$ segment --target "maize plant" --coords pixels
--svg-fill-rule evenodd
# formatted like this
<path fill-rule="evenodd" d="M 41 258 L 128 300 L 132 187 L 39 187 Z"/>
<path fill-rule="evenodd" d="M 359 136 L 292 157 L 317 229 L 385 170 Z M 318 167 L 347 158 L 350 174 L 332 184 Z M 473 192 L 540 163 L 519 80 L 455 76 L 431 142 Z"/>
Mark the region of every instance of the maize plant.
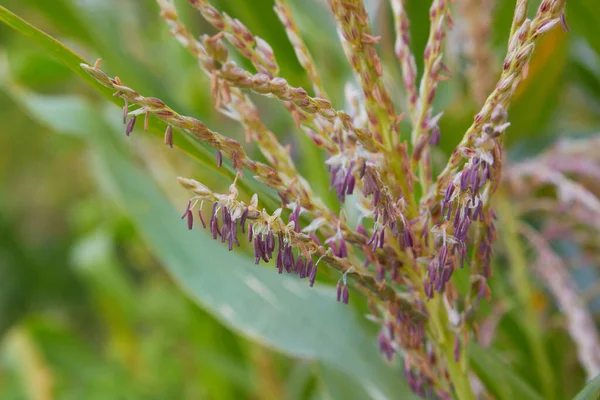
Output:
<path fill-rule="evenodd" d="M 545 69 L 529 69 L 541 42 L 558 29 L 568 33 L 566 0 L 542 0 L 534 10 L 527 0 L 515 0 L 503 59 L 493 53 L 489 38 L 495 1 L 437 0 L 429 1 L 428 21 L 409 17 L 407 0 L 380 1 L 392 29 L 380 33 L 366 0 L 323 0 L 338 36 L 320 39 L 341 48 L 351 72 L 341 94 L 320 73 L 329 67 L 305 41 L 292 0 L 275 0 L 273 9 L 310 85 L 303 87 L 281 73 L 276 48 L 250 30 L 243 22 L 207 0 L 192 0 L 176 6 L 174 0 L 155 0 L 174 46 L 182 46 L 210 84 L 205 87 L 218 113 L 240 125 L 245 139 L 217 130 L 127 82 L 107 63 L 83 64 L 79 67 L 123 102 L 122 121 L 128 140 L 134 143 L 153 120 L 163 121 L 165 152 L 191 140 L 211 149 L 216 168 L 230 168 L 226 191 L 220 192 L 196 175 L 176 178 L 187 200 L 180 205 L 182 226 L 206 230 L 208 236 L 232 252 L 251 250 L 256 266 L 264 264 L 275 274 L 290 274 L 312 287 L 329 282 L 336 285 L 330 301 L 366 303 L 367 318 L 377 324 L 379 333 L 372 336 L 386 362 L 403 366 L 396 379 L 405 380 L 414 394 L 423 398 L 456 399 L 497 398 L 498 394 L 473 369 L 469 347 L 488 344 L 495 328 L 489 309 L 500 306 L 492 289 L 500 259 L 508 265 L 515 289 L 511 296 L 522 306 L 522 318 L 536 320 L 527 274 L 537 274 L 565 317 L 566 330 L 575 345 L 577 361 L 590 379 L 600 373 L 600 343 L 596 326 L 561 255 L 550 245 L 553 238 L 570 237 L 597 260 L 600 219 L 598 137 L 561 140 L 535 157 L 513 162 L 504 150 L 507 137 L 520 134 L 511 130 L 511 105 L 522 84 L 534 73 L 543 77 Z M 464 76 L 478 110 L 449 155 L 439 147 L 448 132 L 442 128 L 445 115 L 438 98 L 457 76 Z M 327 171 L 329 194 L 320 190 L 323 183 L 303 176 L 297 163 L 298 143 L 303 140 L 318 150 L 317 168 Z M 292 119 L 294 130 L 283 135 L 266 122 L 273 109 Z M 544 366 L 550 363 L 536 338 L 541 328 L 536 324 L 527 335 L 532 357 Z M 550 366 L 535 371 L 547 386 L 537 389 L 546 398 L 555 398 Z M 449 57 L 457 46 L 457 31 L 468 39 L 463 55 L 469 62 L 460 64 Z M 196 11 L 207 32 L 199 36 L 180 14 Z M 429 25 L 428 37 L 412 38 L 412 25 Z M 425 44 L 423 54 L 413 51 L 415 38 Z M 393 41 L 393 55 L 380 47 L 384 41 Z"/>

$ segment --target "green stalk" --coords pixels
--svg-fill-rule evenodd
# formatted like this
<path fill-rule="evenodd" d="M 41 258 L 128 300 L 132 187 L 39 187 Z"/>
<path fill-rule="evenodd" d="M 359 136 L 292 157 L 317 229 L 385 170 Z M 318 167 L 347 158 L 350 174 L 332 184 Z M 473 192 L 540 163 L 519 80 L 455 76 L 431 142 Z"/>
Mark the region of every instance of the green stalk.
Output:
<path fill-rule="evenodd" d="M 533 354 L 540 385 L 547 400 L 556 399 L 556 393 L 553 374 L 550 365 L 550 361 L 544 348 L 543 333 L 536 310 L 534 306 L 527 260 L 525 254 L 524 249 L 518 235 L 518 222 L 509 200 L 503 190 L 498 190 L 496 197 L 499 220 L 502 221 L 500 234 L 505 245 L 509 260 L 510 269 L 518 301 L 523 309 L 523 324 L 529 345 Z"/>
<path fill-rule="evenodd" d="M 427 303 L 427 307 L 430 314 L 430 321 L 432 325 L 432 330 L 436 339 L 436 343 L 443 353 L 445 357 L 447 366 L 457 399 L 462 400 L 476 400 L 469 380 L 468 373 L 468 368 L 461 368 L 460 363 L 455 361 L 454 356 L 454 345 L 451 333 L 448 328 L 449 322 L 447 312 L 442 301 L 442 295 L 436 295 Z M 460 353 L 465 357 L 464 351 Z"/>

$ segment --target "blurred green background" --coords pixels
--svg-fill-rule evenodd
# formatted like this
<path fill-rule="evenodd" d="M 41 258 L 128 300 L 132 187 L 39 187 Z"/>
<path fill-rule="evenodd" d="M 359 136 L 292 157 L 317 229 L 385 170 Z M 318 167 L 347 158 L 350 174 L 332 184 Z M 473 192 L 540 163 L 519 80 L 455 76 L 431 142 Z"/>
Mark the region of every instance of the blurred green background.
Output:
<path fill-rule="evenodd" d="M 405 392 L 401 370 L 380 360 L 375 347 L 376 325 L 364 320 L 365 306 L 355 295 L 352 309 L 339 305 L 324 284 L 312 290 L 291 278 L 279 277 L 272 269 L 254 268 L 241 251 L 234 256 L 199 232 L 188 233 L 176 212 L 185 208 L 186 194 L 176 184 L 176 176 L 192 177 L 225 191 L 230 181 L 202 164 L 210 161 L 167 149 L 157 138 L 137 130 L 126 141 L 120 121 L 120 110 L 97 95 L 79 77 L 22 35 L 0 24 L 0 399 L 240 399 L 361 398 Z M 159 97 L 179 112 L 197 117 L 215 130 L 242 141 L 242 129 L 213 110 L 208 81 L 191 57 L 171 38 L 154 1 L 124 0 L 3 0 L 1 4 L 67 45 L 90 62 L 101 56 L 106 71 L 147 96 Z M 510 114 L 511 126 L 508 142 L 515 160 L 539 151 L 561 135 L 583 136 L 597 132 L 600 124 L 600 35 L 596 34 L 600 12 L 595 0 L 570 2 L 566 11 L 572 34 L 556 30 L 539 45 L 526 80 L 518 92 Z M 292 0 L 297 19 L 337 108 L 344 107 L 343 86 L 351 77 L 326 6 L 319 0 Z M 220 0 L 212 3 L 236 17 L 273 46 L 283 76 L 295 86 L 310 86 L 272 9 L 273 0 Z M 441 86 L 435 109 L 444 109 L 442 149 L 447 152 L 457 143 L 477 111 L 464 70 L 467 62 L 459 45 L 449 45 L 448 57 L 454 78 Z M 266 124 L 286 143 L 292 143 L 298 166 L 322 197 L 333 205 L 324 165 L 309 161 L 325 157 L 311 148 L 276 102 L 256 97 Z M 402 97 L 400 73 L 393 54 L 393 28 L 386 2 L 368 1 L 379 34 L 385 35 L 380 48 L 396 101 Z M 573 354 L 553 350 L 572 347 L 563 331 L 549 331 L 547 345 L 555 360 L 560 359 L 560 397 L 574 394 L 584 379 Z M 491 44 L 498 61 L 503 59 L 514 1 L 499 0 L 494 12 Z M 429 1 L 408 0 L 414 51 L 419 61 L 427 38 Z M 177 2 L 180 13 L 195 33 L 214 32 L 183 0 Z M 498 349 L 511 348 L 521 340 L 517 322 L 507 319 Z M 510 359 L 519 375 L 536 387 L 535 378 L 527 375 L 527 349 L 518 348 Z M 261 282 L 274 293 L 266 298 L 255 282 Z M 334 283 L 339 277 L 325 273 L 321 280 Z M 247 147 L 253 158 L 262 159 L 255 147 Z M 511 290 L 500 282 L 499 297 Z M 587 283 L 592 286 L 598 275 L 593 270 Z"/>

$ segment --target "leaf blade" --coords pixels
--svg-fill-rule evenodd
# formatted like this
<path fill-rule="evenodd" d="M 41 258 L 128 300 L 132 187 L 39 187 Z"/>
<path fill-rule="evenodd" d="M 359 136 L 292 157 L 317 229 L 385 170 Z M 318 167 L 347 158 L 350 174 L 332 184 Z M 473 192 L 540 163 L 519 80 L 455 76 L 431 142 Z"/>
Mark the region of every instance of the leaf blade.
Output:
<path fill-rule="evenodd" d="M 578 393 L 574 400 L 597 400 L 600 396 L 600 374 L 588 382 L 584 388 Z"/>
<path fill-rule="evenodd" d="M 239 333 L 274 349 L 296 357 L 320 360 L 340 370 L 357 380 L 374 399 L 403 398 L 414 398 L 403 379 L 399 370 L 386 364 L 378 353 L 374 338 L 366 332 L 350 308 L 336 302 L 332 289 L 309 288 L 306 282 L 286 276 L 279 276 L 273 268 L 261 268 L 252 266 L 249 260 L 221 246 L 215 246 L 208 236 L 196 230 L 189 232 L 174 208 L 152 181 L 130 159 L 118 132 L 107 133 L 111 128 L 86 100 L 80 99 L 78 113 L 84 113 L 91 123 L 85 125 L 73 124 L 67 129 L 81 129 L 80 136 L 89 141 L 96 161 L 109 178 L 111 188 L 145 238 L 148 246 L 186 294 L 224 324 Z M 65 129 L 64 125 L 56 124 L 65 118 L 43 118 L 38 111 L 44 109 L 43 102 L 52 103 L 54 112 L 58 113 L 57 104 L 69 105 L 63 96 L 36 96 L 34 102 L 29 101 L 25 92 L 14 97 L 37 118 L 47 125 Z M 69 114 L 68 106 L 62 112 Z"/>
<path fill-rule="evenodd" d="M 532 388 L 515 373 L 512 370 L 509 365 L 505 362 L 491 349 L 486 349 L 475 343 L 471 343 L 469 347 L 469 352 L 470 364 L 479 378 L 484 384 L 487 390 L 496 398 L 502 400 L 524 399 L 537 400 L 542 400 L 542 396 Z"/>
<path fill-rule="evenodd" d="M 121 100 L 112 95 L 112 90 L 102 85 L 83 70 L 79 65 L 88 63 L 82 57 L 54 38 L 29 23 L 4 7 L 0 5 L 0 21 L 31 40 L 78 75 L 97 92 L 113 103 L 121 107 Z M 206 145 L 187 132 L 183 132 L 183 137 L 187 140 L 181 140 L 176 136 L 173 143 L 186 154 L 204 166 L 232 180 L 236 174 L 230 166 L 225 164 L 220 168 L 216 168 L 216 163 L 212 161 L 214 157 L 213 151 L 208 149 Z M 269 207 L 274 209 L 278 207 L 279 202 L 272 193 L 266 191 L 255 182 L 243 180 L 239 184 L 240 188 L 249 193 L 260 193 L 261 197 Z M 166 124 L 155 118 L 150 118 L 148 131 L 155 136 L 162 137 Z"/>

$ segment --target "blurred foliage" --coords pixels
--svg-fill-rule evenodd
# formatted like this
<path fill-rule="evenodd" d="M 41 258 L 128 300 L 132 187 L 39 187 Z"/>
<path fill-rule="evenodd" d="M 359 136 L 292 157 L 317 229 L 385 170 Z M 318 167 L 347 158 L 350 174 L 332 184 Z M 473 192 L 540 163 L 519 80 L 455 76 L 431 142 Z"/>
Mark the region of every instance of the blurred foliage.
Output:
<path fill-rule="evenodd" d="M 122 137 L 117 108 L 111 108 L 63 63 L 5 25 L 0 26 L 0 208 L 0 399 L 160 399 L 171 398 L 200 399 L 276 399 L 392 397 L 406 391 L 400 368 L 382 362 L 375 348 L 375 326 L 364 320 L 365 304 L 353 299 L 353 310 L 339 306 L 328 289 L 310 289 L 268 270 L 254 268 L 239 255 L 232 255 L 200 234 L 187 235 L 171 204 L 184 204 L 185 194 L 174 185 L 176 175 L 199 176 L 217 190 L 227 186 L 219 174 L 232 174 L 226 169 L 215 171 L 205 149 L 192 141 L 177 143 L 191 158 L 168 152 L 155 140 L 164 127 L 152 120 L 152 137 L 137 136 L 135 148 Z M 161 98 L 183 113 L 196 116 L 219 131 L 239 139 L 244 134 L 239 127 L 214 111 L 208 81 L 185 51 L 171 41 L 153 1 L 117 0 L 4 0 L 2 5 L 72 48 L 89 61 L 102 56 L 106 68 L 140 90 Z M 569 1 L 567 17 L 573 32 L 552 34 L 537 48 L 528 78 L 519 90 L 511 114 L 509 141 L 512 158 L 536 153 L 559 136 L 596 133 L 600 125 L 600 38 L 596 31 L 600 16 L 595 0 Z M 505 259 L 497 259 L 493 293 L 501 308 L 487 311 L 499 319 L 492 350 L 472 349 L 473 368 L 498 399 L 540 399 L 540 383 L 531 364 L 532 350 L 527 342 L 526 322 L 517 315 Z M 319 0 L 292 0 L 302 32 L 338 109 L 344 106 L 343 85 L 351 76 L 340 47 L 331 39 L 336 33 L 326 7 Z M 272 44 L 284 75 L 294 85 L 310 86 L 272 9 L 272 0 L 222 0 L 213 2 Z M 558 322 L 539 338 L 557 385 L 557 398 L 571 398 L 579 391 L 585 380 L 574 353 L 573 346 Z M 256 98 L 267 125 L 292 147 L 302 174 L 317 183 L 320 196 L 332 200 L 324 166 L 313 161 L 324 157 L 293 133 L 293 121 L 264 98 Z M 442 122 L 442 150 L 448 154 L 459 140 L 478 109 L 467 88 L 466 77 L 458 75 L 441 87 L 437 107 L 447 109 Z M 387 7 L 371 0 L 372 16 L 382 40 L 381 51 L 395 78 L 391 18 Z M 428 1 L 409 0 L 414 54 L 423 54 L 428 30 Z M 504 54 L 514 1 L 499 1 L 494 14 L 493 47 L 499 64 Z M 211 29 L 181 1 L 183 18 L 200 33 Z M 544 318 L 554 308 L 533 275 L 530 279 L 541 299 L 538 312 Z M 275 298 L 267 299 L 247 287 L 254 281 L 263 282 Z M 248 148 L 253 158 L 262 159 L 256 148 Z M 338 277 L 326 276 L 322 280 L 334 283 Z M 461 71 L 460 58 L 451 69 Z"/>

